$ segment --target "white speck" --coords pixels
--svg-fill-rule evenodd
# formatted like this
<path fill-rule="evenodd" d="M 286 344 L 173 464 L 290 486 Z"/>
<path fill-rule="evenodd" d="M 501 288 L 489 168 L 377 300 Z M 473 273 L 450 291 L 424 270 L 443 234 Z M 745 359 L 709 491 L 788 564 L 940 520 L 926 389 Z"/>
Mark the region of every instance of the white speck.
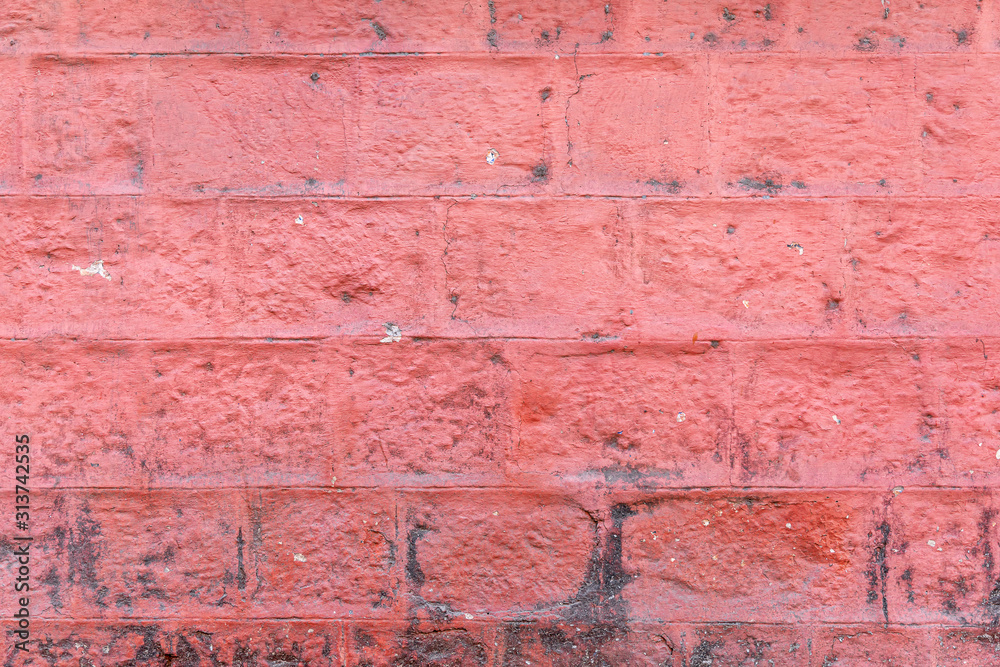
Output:
<path fill-rule="evenodd" d="M 493 516 L 498 516 L 498 512 L 496 511 L 494 511 L 493 514 Z"/>
<path fill-rule="evenodd" d="M 833 416 L 832 414 L 832 419 L 838 424 L 842 423 L 841 422 L 841 420 L 834 414 Z"/>
<path fill-rule="evenodd" d="M 791 529 L 792 527 L 793 526 L 789 523 L 786 523 L 785 526 L 787 529 Z"/>
<path fill-rule="evenodd" d="M 111 280 L 111 276 L 103 266 L 103 260 L 96 260 L 89 265 L 86 269 L 72 264 L 72 270 L 79 271 L 81 276 L 87 276 L 98 275 L 110 281 Z"/>
<path fill-rule="evenodd" d="M 471 620 L 475 617 L 472 614 L 466 613 L 465 612 L 464 616 L 467 620 Z"/>
<path fill-rule="evenodd" d="M 387 343 L 398 342 L 401 338 L 401 331 L 399 327 L 392 323 L 385 323 L 385 327 L 386 337 L 385 337 L 379 341 L 383 343 Z"/>
<path fill-rule="evenodd" d="M 677 422 L 683 422 L 686 420 L 686 416 L 684 412 L 678 412 L 676 419 L 677 419 Z"/>
<path fill-rule="evenodd" d="M 932 547 L 934 547 L 936 546 L 936 542 L 933 540 L 928 540 L 927 544 Z"/>
<path fill-rule="evenodd" d="M 792 244 L 787 244 L 787 248 L 794 249 L 798 250 L 798 255 L 802 255 L 804 251 L 803 247 L 798 243 L 790 243 Z"/>
<path fill-rule="evenodd" d="M 306 557 L 302 554 L 301 554 L 295 553 L 297 554 L 293 554 L 293 559 L 298 562 L 306 562 Z"/>
<path fill-rule="evenodd" d="M 676 559 L 675 558 L 671 558 L 670 560 L 671 562 L 675 562 Z"/>
<path fill-rule="evenodd" d="M 749 308 L 749 303 L 747 300 L 743 300 L 742 302 L 745 308 Z"/>
<path fill-rule="evenodd" d="M 333 476 L 331 482 L 331 486 L 335 485 L 337 478 L 337 477 Z"/>
<path fill-rule="evenodd" d="M 1000 450 L 999 448 L 996 454 L 996 458 L 999 459 L 1000 459 Z"/>
<path fill-rule="evenodd" d="M 165 567 L 164 571 L 165 573 L 169 573 L 170 572 L 169 567 Z"/>
<path fill-rule="evenodd" d="M 708 526 L 710 522 L 707 520 L 703 520 L 703 524 L 704 526 Z"/>
<path fill-rule="evenodd" d="M 314 629 L 308 629 L 307 633 L 313 633 L 314 631 Z"/>
<path fill-rule="evenodd" d="M 486 155 L 486 160 L 488 164 L 493 165 L 499 156 L 497 151 L 491 148 Z"/>
<path fill-rule="evenodd" d="M 303 225 L 304 224 L 303 217 L 304 216 L 300 215 L 296 218 L 295 223 L 301 225 Z"/>
<path fill-rule="evenodd" d="M 835 550 L 834 549 L 830 549 L 830 553 L 835 553 Z"/>
<path fill-rule="evenodd" d="M 555 56 L 555 60 L 556 59 L 558 60 L 560 57 L 557 53 Z"/>
<path fill-rule="evenodd" d="M 903 492 L 904 488 L 905 487 L 899 486 L 895 486 L 892 490 L 895 495 L 897 495 L 902 492 Z"/>

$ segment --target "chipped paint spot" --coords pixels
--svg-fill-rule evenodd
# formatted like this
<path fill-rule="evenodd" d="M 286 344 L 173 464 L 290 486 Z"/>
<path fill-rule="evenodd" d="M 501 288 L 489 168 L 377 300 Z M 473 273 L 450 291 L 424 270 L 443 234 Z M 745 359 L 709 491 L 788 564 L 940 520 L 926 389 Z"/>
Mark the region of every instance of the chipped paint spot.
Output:
<path fill-rule="evenodd" d="M 306 562 L 306 557 L 302 554 L 295 553 L 294 555 L 293 553 L 293 559 L 298 562 Z"/>
<path fill-rule="evenodd" d="M 300 225 L 304 225 L 304 220 L 302 215 L 300 215 L 296 218 L 295 223 Z"/>
<path fill-rule="evenodd" d="M 488 164 L 493 165 L 499 156 L 498 152 L 494 149 L 490 149 L 486 155 L 486 160 Z"/>
<path fill-rule="evenodd" d="M 111 277 L 110 273 L 103 267 L 103 260 L 96 260 L 89 265 L 86 269 L 72 264 L 72 270 L 79 271 L 82 276 L 87 276 L 98 275 L 110 281 Z"/>
<path fill-rule="evenodd" d="M 392 323 L 384 323 L 386 335 L 380 342 L 385 343 L 391 343 L 401 341 L 401 331 L 399 327 Z"/>
<path fill-rule="evenodd" d="M 792 244 L 787 244 L 787 248 L 794 249 L 798 250 L 798 255 L 802 255 L 804 251 L 803 247 L 800 244 L 796 243 L 790 243 Z"/>
<path fill-rule="evenodd" d="M 838 424 L 841 424 L 841 420 L 839 419 L 837 415 L 833 414 L 835 415 L 832 415 L 832 419 Z"/>
<path fill-rule="evenodd" d="M 686 416 L 684 412 L 678 412 L 676 419 L 677 419 L 677 422 L 683 422 L 686 420 Z"/>

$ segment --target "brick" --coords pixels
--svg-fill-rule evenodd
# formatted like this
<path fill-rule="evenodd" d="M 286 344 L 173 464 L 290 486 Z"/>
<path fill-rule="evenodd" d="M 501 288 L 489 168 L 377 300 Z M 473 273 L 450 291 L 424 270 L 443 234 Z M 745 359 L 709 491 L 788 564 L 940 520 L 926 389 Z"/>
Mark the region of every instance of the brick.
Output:
<path fill-rule="evenodd" d="M 9 234 L 0 254 L 11 287 L 0 327 L 10 338 L 57 334 L 120 338 L 232 336 L 291 337 L 344 334 L 384 337 L 387 321 L 401 327 L 408 336 L 433 330 L 454 308 L 445 298 L 441 227 L 444 207 L 431 201 L 389 201 L 351 202 L 322 199 L 227 200 L 223 205 L 211 200 L 164 200 L 149 198 L 6 198 L 0 217 Z"/>
<path fill-rule="evenodd" d="M 39 3 L 28 0 L 8 0 L 0 10 L 0 55 L 25 53 L 48 48 L 59 48 L 60 29 L 67 13 L 61 2 L 57 1 L 53 2 Z"/>
<path fill-rule="evenodd" d="M 339 621 L 296 620 L 292 621 L 203 619 L 184 621 L 161 619 L 155 621 L 121 620 L 85 620 L 53 619 L 32 627 L 28 654 L 7 654 L 10 665 L 46 664 L 95 666 L 109 664 L 209 664 L 246 665 L 258 660 L 275 664 L 294 664 L 293 660 L 312 665 L 347 664 L 339 662 L 344 656 L 339 642 L 345 630 Z M 6 633 L 14 627 L 10 620 L 1 626 Z"/>
<path fill-rule="evenodd" d="M 997 56 L 983 54 L 979 56 L 923 56 L 917 60 L 915 87 L 916 118 L 919 124 L 920 160 L 924 192 L 937 195 L 994 194 L 998 182 L 996 175 L 999 163 L 990 151 L 981 150 L 981 146 L 989 144 L 995 135 L 997 114 L 991 91 L 997 84 Z"/>
<path fill-rule="evenodd" d="M 331 481 L 327 444 L 332 435 L 328 424 L 332 419 L 325 397 L 325 383 L 333 362 L 318 345 L 297 343 L 170 342 L 150 343 L 78 343 L 57 340 L 46 342 L 4 342 L 0 363 L 12 379 L 2 389 L 5 422 L 38 444 L 35 460 L 35 483 L 40 486 L 181 486 L 313 484 L 326 487 Z"/>
<path fill-rule="evenodd" d="M 728 449 L 733 428 L 728 384 L 732 373 L 727 349 L 715 349 L 707 342 L 687 348 L 674 344 L 632 346 L 609 343 L 542 343 L 518 346 L 513 364 L 519 379 L 518 421 L 519 431 L 510 472 L 542 484 L 547 480 L 596 480 L 610 484 L 642 487 L 715 485 L 728 483 Z"/>
<path fill-rule="evenodd" d="M 709 108 L 707 60 L 693 56 L 633 57 L 590 57 L 575 58 L 572 67 L 565 65 L 565 75 L 577 80 L 566 96 L 564 121 L 553 127 L 553 142 L 560 152 L 566 146 L 566 164 L 559 182 L 565 192 L 575 194 L 683 195 L 702 194 L 711 187 L 708 177 L 709 136 L 706 131 Z"/>
<path fill-rule="evenodd" d="M 620 334 L 631 320 L 627 307 L 632 279 L 630 249 L 632 241 L 624 207 L 619 202 L 517 198 L 465 200 L 449 204 L 445 213 L 443 266 L 449 316 L 446 330 L 457 336 L 573 337 Z"/>
<path fill-rule="evenodd" d="M 887 609 L 891 620 L 895 622 L 952 625 L 972 624 L 995 628 L 1000 609 L 996 589 L 998 576 L 995 552 L 998 536 L 996 527 L 997 503 L 992 491 L 981 489 L 959 490 L 905 489 L 885 509 Z"/>
<path fill-rule="evenodd" d="M 16 191 L 21 186 L 22 166 L 22 143 L 21 139 L 24 135 L 21 113 L 22 99 L 21 83 L 23 79 L 23 72 L 19 61 L 12 58 L 0 57 L 0 75 L 9 84 L 0 88 L 0 116 L 6 120 L 0 127 L 0 194 Z"/>
<path fill-rule="evenodd" d="M 554 165 L 546 146 L 545 121 L 552 122 L 562 110 L 555 107 L 556 98 L 542 99 L 556 84 L 555 75 L 536 61 L 520 58 L 500 58 L 414 57 L 360 60 L 359 68 L 359 111 L 357 140 L 364 149 L 358 153 L 349 191 L 360 194 L 503 194 L 543 192 Z M 491 149 L 498 154 L 492 166 L 486 159 Z"/>
<path fill-rule="evenodd" d="M 350 109 L 346 101 L 354 89 L 348 61 L 337 59 L 300 60 L 195 56 L 184 58 L 154 58 L 151 62 L 151 102 L 156 141 L 156 163 L 149 173 L 156 190 L 182 193 L 301 194 L 342 194 L 349 163 L 347 137 Z"/>
<path fill-rule="evenodd" d="M 707 494 L 649 495 L 618 507 L 621 536 L 621 566 L 625 582 L 620 595 L 633 620 L 697 621 L 719 619 L 739 623 L 790 622 L 794 620 L 872 622 L 882 621 L 881 590 L 876 584 L 874 601 L 867 602 L 868 577 L 875 541 L 865 536 L 878 522 L 868 516 L 874 502 L 872 498 L 832 491 L 788 495 L 748 490 Z"/>
<path fill-rule="evenodd" d="M 746 338 L 835 335 L 845 330 L 844 320 L 852 305 L 844 290 L 845 253 L 842 236 L 835 231 L 846 223 L 843 207 L 829 200 L 737 199 L 693 201 L 648 200 L 633 207 L 636 262 L 641 282 L 634 301 L 636 326 L 649 338 L 738 340 Z"/>
<path fill-rule="evenodd" d="M 225 248 L 225 282 L 218 287 L 227 310 L 229 331 L 249 336 L 358 334 L 377 340 L 385 337 L 387 322 L 399 327 L 406 337 L 435 331 L 454 307 L 446 298 L 444 270 L 442 264 L 444 206 L 429 200 L 337 201 L 322 199 L 285 199 L 277 200 L 227 200 L 221 223 L 214 228 Z"/>
<path fill-rule="evenodd" d="M 341 350 L 349 367 L 330 389 L 329 401 L 337 407 L 334 474 L 338 485 L 420 485 L 497 483 L 502 478 L 505 456 L 512 444 L 514 428 L 510 405 L 513 382 L 502 343 L 415 340 L 381 344 L 355 344 Z"/>
<path fill-rule="evenodd" d="M 921 362 L 912 358 L 906 347 L 886 342 L 856 342 L 818 344 L 785 342 L 751 344 L 740 350 L 734 383 L 735 433 L 731 452 L 734 480 L 756 484 L 819 486 L 889 485 L 930 481 L 940 478 L 932 460 L 935 447 L 922 439 L 927 427 L 924 418 L 931 392 Z"/>
<path fill-rule="evenodd" d="M 279 5 L 263 0 L 254 0 L 247 5 L 248 22 L 256 47 L 264 51 L 344 53 L 486 51 L 489 47 L 487 35 L 489 29 L 486 2 L 458 0 L 439 2 L 420 0 L 413 2 L 352 2 L 341 0 L 330 2 L 309 1 L 292 7 Z"/>
<path fill-rule="evenodd" d="M 334 664 L 380 667 L 395 665 L 422 665 L 447 664 L 480 666 L 501 664 L 496 659 L 499 653 L 495 623 L 485 624 L 478 620 L 470 621 L 459 615 L 427 624 L 416 620 L 388 622 L 348 622 L 343 625 L 341 648 L 342 662 Z"/>
<path fill-rule="evenodd" d="M 861 335 L 992 335 L 998 326 L 991 313 L 995 312 L 997 298 L 992 286 L 998 269 L 991 248 L 1000 238 L 1000 226 L 992 200 L 968 198 L 960 200 L 922 199 L 862 200 L 851 204 L 852 218 L 847 235 L 850 257 L 849 270 L 845 272 L 848 283 L 849 302 L 854 304 L 854 329 Z"/>
<path fill-rule="evenodd" d="M 777 196 L 791 194 L 820 195 L 877 194 L 910 190 L 917 179 L 918 132 L 912 120 L 913 60 L 906 58 L 762 56 L 732 56 L 719 60 L 711 75 L 718 83 L 719 104 L 715 105 L 712 138 L 722 191 L 729 194 Z"/>
<path fill-rule="evenodd" d="M 394 522 L 392 499 L 381 493 L 346 494 L 330 491 L 162 490 L 158 491 L 94 490 L 68 491 L 34 491 L 32 522 L 36 616 L 105 619 L 232 619 L 304 615 L 331 618 L 374 612 L 394 591 L 392 531 L 385 528 Z M 2 570 L 0 580 L 11 589 L 14 570 Z M 12 512 L 13 496 L 3 507 Z"/>
<path fill-rule="evenodd" d="M 785 0 L 747 0 L 702 2 L 695 0 L 667 3 L 657 3 L 640 0 L 633 0 L 624 4 L 614 3 L 612 13 L 616 21 L 614 42 L 623 40 L 632 51 L 655 52 L 700 51 L 754 51 L 787 50 L 789 43 L 790 18 L 795 14 L 796 3 Z"/>
<path fill-rule="evenodd" d="M 253 24 L 245 5 L 239 7 L 219 0 L 178 5 L 162 0 L 141 0 L 137 2 L 84 0 L 77 3 L 75 30 L 67 37 L 68 47 L 88 51 L 124 53 L 219 52 L 246 52 L 254 50 L 255 43 L 248 35 Z"/>
<path fill-rule="evenodd" d="M 400 549 L 400 559 L 405 558 L 406 588 L 408 598 L 415 607 L 411 615 L 437 608 L 448 610 L 452 614 L 471 614 L 474 618 L 510 615 L 530 611 L 534 614 L 560 613 L 562 605 L 577 603 L 585 592 L 591 558 L 598 546 L 595 542 L 595 525 L 586 511 L 564 497 L 536 492 L 520 493 L 501 490 L 479 490 L 474 492 L 452 491 L 408 497 L 405 556 Z M 460 567 L 462 574 L 456 578 L 456 566 Z"/>
<path fill-rule="evenodd" d="M 882 4 L 870 3 L 864 6 L 823 2 L 819 0 L 803 0 L 788 22 L 794 29 L 790 43 L 794 48 L 806 51 L 848 52 L 894 54 L 918 51 L 965 51 L 974 50 L 986 41 L 981 39 L 980 30 L 983 15 L 980 3 L 973 0 L 960 0 L 956 2 L 944 2 L 940 0 L 899 0 Z"/>
<path fill-rule="evenodd" d="M 134 194 L 145 190 L 146 169 L 151 163 L 150 127 L 147 103 L 147 64 L 139 59 L 78 59 L 47 56 L 30 61 L 25 96 L 24 120 L 25 130 L 22 143 L 24 173 L 32 193 L 101 194 Z"/>

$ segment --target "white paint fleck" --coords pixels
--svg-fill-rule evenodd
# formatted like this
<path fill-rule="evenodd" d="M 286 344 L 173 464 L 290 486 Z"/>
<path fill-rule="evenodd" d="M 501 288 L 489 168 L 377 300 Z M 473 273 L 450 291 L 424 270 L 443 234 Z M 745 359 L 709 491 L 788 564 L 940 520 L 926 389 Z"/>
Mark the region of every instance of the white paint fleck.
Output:
<path fill-rule="evenodd" d="M 833 416 L 832 414 L 832 419 L 838 424 L 842 423 L 841 422 L 841 420 L 834 414 Z"/>
<path fill-rule="evenodd" d="M 293 554 L 293 559 L 298 562 L 306 562 L 306 557 L 302 554 L 301 554 L 295 553 L 297 554 Z"/>
<path fill-rule="evenodd" d="M 401 341 L 401 331 L 399 327 L 392 323 L 385 323 L 384 327 L 385 327 L 386 336 L 379 341 L 383 343 L 391 343 Z"/>
<path fill-rule="evenodd" d="M 787 529 L 791 529 L 792 527 L 793 526 L 789 523 L 786 523 L 785 526 Z"/>
<path fill-rule="evenodd" d="M 303 226 L 304 222 L 303 217 L 304 216 L 300 215 L 296 218 L 295 223 Z"/>
<path fill-rule="evenodd" d="M 892 489 L 892 492 L 896 495 L 904 491 L 904 487 L 900 486 L 897 486 Z"/>
<path fill-rule="evenodd" d="M 936 546 L 936 542 L 933 540 L 928 540 L 927 544 L 932 547 L 934 547 Z"/>
<path fill-rule="evenodd" d="M 490 149 L 486 155 L 486 160 L 488 164 L 493 165 L 499 156 L 498 152 L 494 149 Z"/>
<path fill-rule="evenodd" d="M 96 260 L 89 265 L 86 269 L 72 264 L 72 270 L 79 271 L 81 276 L 87 276 L 98 275 L 110 281 L 111 277 L 110 273 L 103 267 L 103 260 Z"/>
<path fill-rule="evenodd" d="M 1000 449 L 998 449 L 996 454 L 996 458 L 999 459 L 1000 459 Z"/>
<path fill-rule="evenodd" d="M 707 526 L 711 523 L 707 520 L 703 520 L 703 525 L 705 526 Z"/>
<path fill-rule="evenodd" d="M 749 303 L 747 300 L 743 300 L 742 302 L 745 308 L 749 308 Z"/>
<path fill-rule="evenodd" d="M 686 416 L 684 412 L 678 412 L 677 416 L 676 418 L 677 422 L 683 422 L 686 420 Z"/>
<path fill-rule="evenodd" d="M 467 620 L 471 620 L 475 617 L 472 614 L 466 613 L 464 615 Z"/>
<path fill-rule="evenodd" d="M 790 243 L 792 244 L 787 244 L 787 247 L 791 249 L 797 249 L 799 255 L 802 255 L 804 251 L 803 247 L 798 243 Z"/>

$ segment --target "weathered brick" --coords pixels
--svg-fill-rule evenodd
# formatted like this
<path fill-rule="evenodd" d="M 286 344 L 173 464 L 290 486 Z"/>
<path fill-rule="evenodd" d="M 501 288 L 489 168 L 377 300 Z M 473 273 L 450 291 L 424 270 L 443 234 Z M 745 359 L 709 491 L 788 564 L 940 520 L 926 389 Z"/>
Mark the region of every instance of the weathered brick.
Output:
<path fill-rule="evenodd" d="M 687 347 L 674 344 L 632 346 L 597 343 L 545 343 L 519 345 L 512 353 L 519 385 L 517 442 L 511 464 L 511 472 L 544 483 L 547 479 L 588 480 L 642 487 L 728 484 L 729 452 L 733 426 L 730 404 L 731 361 L 726 347 L 714 348 L 707 342 Z"/>
<path fill-rule="evenodd" d="M 983 3 L 973 0 L 946 2 L 942 0 L 899 0 L 861 5 L 824 2 L 820 0 L 802 0 L 788 22 L 795 29 L 790 35 L 790 45 L 800 50 L 848 53 L 896 54 L 917 51 L 969 51 L 986 44 L 981 38 L 979 28 L 983 20 Z"/>
<path fill-rule="evenodd" d="M 340 351 L 348 367 L 331 387 L 328 401 L 337 406 L 334 471 L 338 484 L 356 485 L 474 483 L 500 481 L 505 457 L 512 444 L 514 428 L 510 405 L 513 381 L 503 345 L 498 342 L 473 342 L 410 340 L 392 343 L 355 344 Z"/>
<path fill-rule="evenodd" d="M 0 74 L 7 85 L 0 87 L 0 116 L 5 120 L 0 126 L 0 194 L 16 191 L 22 184 L 22 138 L 24 134 L 21 115 L 22 95 L 21 85 L 24 75 L 20 61 L 13 58 L 0 57 Z"/>
<path fill-rule="evenodd" d="M 559 181 L 563 191 L 575 194 L 617 194 L 682 195 L 703 194 L 712 187 L 709 179 L 709 85 L 707 60 L 699 56 L 625 57 L 580 56 L 561 66 L 564 76 L 577 81 L 565 95 L 565 113 L 560 123 L 550 125 L 554 146 L 561 156 L 565 145 L 565 167 L 561 167 Z"/>
<path fill-rule="evenodd" d="M 1 390 L 4 420 L 15 432 L 28 434 L 37 445 L 33 478 L 38 486 L 152 486 L 211 487 L 215 485 L 268 485 L 297 484 L 330 485 L 331 469 L 328 446 L 332 416 L 325 396 L 327 379 L 335 362 L 317 345 L 261 342 L 238 344 L 232 342 L 84 343 L 57 340 L 49 342 L 5 342 L 0 349 L 0 364 L 10 379 Z"/>
<path fill-rule="evenodd" d="M 920 166 L 923 179 L 923 192 L 935 195 L 960 195 L 973 193 L 994 194 L 999 183 L 997 175 L 1000 162 L 994 152 L 980 149 L 995 140 L 997 129 L 997 111 L 992 92 L 998 84 L 997 66 L 1000 62 L 997 56 L 984 54 L 975 56 L 923 56 L 917 59 L 914 84 L 915 114 L 920 145 Z"/>
<path fill-rule="evenodd" d="M 720 101 L 713 106 L 712 143 L 721 191 L 730 194 L 770 196 L 794 194 L 814 195 L 881 194 L 911 190 L 918 176 L 919 137 L 912 110 L 913 59 L 905 58 L 765 56 L 729 56 L 719 59 L 712 72 Z"/>
<path fill-rule="evenodd" d="M 868 602 L 867 594 L 872 554 L 879 542 L 865 535 L 878 522 L 868 516 L 877 500 L 871 497 L 828 491 L 789 495 L 747 490 L 646 496 L 616 506 L 621 543 L 621 572 L 625 578 L 620 597 L 632 619 L 683 621 L 718 620 L 741 623 L 791 622 L 799 618 L 822 621 L 882 622 L 881 590 L 876 585 L 874 601 Z"/>
<path fill-rule="evenodd" d="M 991 335 L 997 330 L 995 278 L 1000 268 L 991 249 L 1000 237 L 1000 222 L 993 199 L 964 198 L 960 200 L 920 198 L 892 200 L 861 200 L 850 204 L 850 220 L 845 235 L 850 263 L 845 273 L 853 320 L 852 327 L 859 335 L 887 335 L 902 336 L 925 335 Z"/>
<path fill-rule="evenodd" d="M 400 559 L 405 561 L 405 589 L 412 615 L 446 609 L 448 614 L 490 618 L 528 612 L 538 616 L 572 614 L 572 608 L 590 604 L 589 587 L 599 578 L 591 561 L 599 549 L 597 528 L 586 508 L 563 496 L 532 492 L 527 493 L 501 490 L 463 491 L 409 494 L 405 522 L 405 556 L 400 544 Z M 454 576 L 458 562 L 463 575 Z"/>
<path fill-rule="evenodd" d="M 865 485 L 887 486 L 938 479 L 935 446 L 921 439 L 928 427 L 923 419 L 931 393 L 922 363 L 912 358 L 914 352 L 890 342 L 853 342 L 828 343 L 766 342 L 741 345 L 733 381 L 735 431 L 730 452 L 734 481 L 750 484 L 798 485 L 827 487 Z"/>
<path fill-rule="evenodd" d="M 796 3 L 789 0 L 715 0 L 708 2 L 697 0 L 683 0 L 679 2 L 659 3 L 642 0 L 631 0 L 624 3 L 612 3 L 612 15 L 616 21 L 614 42 L 624 41 L 632 51 L 657 52 L 695 51 L 753 51 L 788 50 L 789 44 L 790 20 L 796 10 Z"/>
<path fill-rule="evenodd" d="M 739 340 L 743 338 L 836 335 L 843 333 L 845 314 L 853 304 L 845 300 L 844 277 L 846 254 L 838 229 L 845 225 L 843 206 L 830 200 L 732 199 L 724 200 L 680 201 L 646 200 L 633 208 L 636 263 L 641 283 L 634 300 L 636 325 L 645 337 L 655 338 Z"/>
<path fill-rule="evenodd" d="M 222 222 L 214 228 L 224 248 L 224 284 L 218 285 L 231 331 L 243 335 L 323 336 L 336 334 L 361 335 L 376 340 L 385 336 L 387 324 L 396 325 L 407 337 L 435 331 L 454 306 L 446 301 L 444 269 L 442 265 L 444 205 L 428 200 L 342 201 L 320 199 L 226 200 Z"/>
<path fill-rule="evenodd" d="M 250 36 L 252 20 L 245 3 L 237 5 L 219 0 L 178 4 L 163 0 L 109 1 L 82 0 L 75 3 L 75 26 L 66 37 L 67 47 L 88 51 L 123 53 L 220 52 L 248 52 L 254 50 L 255 43 Z"/>
<path fill-rule="evenodd" d="M 463 200 L 448 205 L 442 223 L 445 246 L 441 257 L 449 317 L 445 319 L 446 331 L 457 336 L 575 337 L 619 334 L 630 322 L 628 302 L 633 281 L 630 228 L 622 202 L 515 198 Z"/>
<path fill-rule="evenodd" d="M 348 493 L 331 490 L 232 490 L 123 490 L 35 491 L 32 497 L 33 590 L 36 616 L 108 619 L 258 618 L 303 616 L 329 618 L 386 613 L 377 609 L 390 605 L 399 576 L 392 528 L 395 509 L 391 495 L 383 492 Z M 15 568 L 0 568 L 0 581 L 11 590 Z M 12 517 L 13 497 L 2 504 Z"/>
<path fill-rule="evenodd" d="M 545 121 L 553 122 L 563 111 L 554 107 L 555 98 L 548 97 L 555 82 L 555 73 L 538 66 L 538 62 L 522 58 L 452 57 L 413 57 L 359 60 L 357 152 L 348 184 L 350 192 L 367 195 L 390 194 L 505 194 L 543 192 L 553 166 L 544 131 Z M 490 150 L 496 153 L 494 164 L 488 164 L 487 157 Z"/>
<path fill-rule="evenodd" d="M 60 30 L 67 14 L 61 0 L 41 3 L 30 0 L 8 0 L 0 10 L 0 55 L 25 53 L 45 49 L 58 49 L 60 45 Z M 4 78 L 5 82 L 9 83 L 10 79 Z"/>
<path fill-rule="evenodd" d="M 346 334 L 383 338 L 387 321 L 401 327 L 408 336 L 433 331 L 454 307 L 445 297 L 442 234 L 444 206 L 429 200 L 352 202 L 323 199 L 231 199 L 222 204 L 208 199 L 180 201 L 145 198 L 45 198 L 9 197 L 0 213 L 8 238 L 0 253 L 10 288 L 0 326 L 5 335 L 20 337 L 57 334 L 120 338 L 232 336 L 295 337 Z"/>
<path fill-rule="evenodd" d="M 31 59 L 24 94 L 22 153 L 24 176 L 32 193 L 103 194 L 129 194 L 146 190 L 146 172 L 153 162 L 147 96 L 147 61 L 137 58 L 82 58 L 48 56 Z"/>
<path fill-rule="evenodd" d="M 149 171 L 156 190 L 181 193 L 300 194 L 342 194 L 349 166 L 347 124 L 353 124 L 349 99 L 355 92 L 349 61 L 341 59 L 269 59 L 229 56 L 152 58 L 150 78 L 150 93 L 155 139 L 156 162 Z"/>

